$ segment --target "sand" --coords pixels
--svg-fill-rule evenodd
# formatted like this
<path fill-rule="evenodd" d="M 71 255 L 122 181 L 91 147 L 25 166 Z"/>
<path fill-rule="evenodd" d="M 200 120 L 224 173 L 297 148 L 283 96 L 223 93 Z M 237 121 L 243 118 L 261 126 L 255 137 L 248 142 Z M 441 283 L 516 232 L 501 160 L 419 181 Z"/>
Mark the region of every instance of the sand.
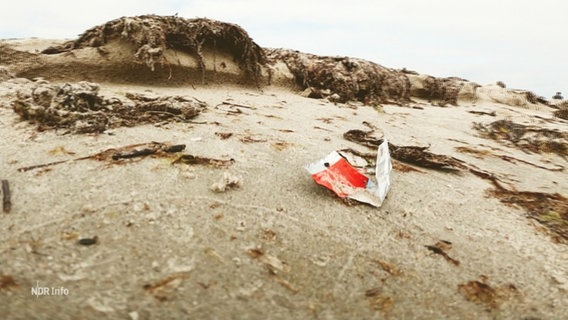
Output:
<path fill-rule="evenodd" d="M 35 73 L 54 83 L 83 80 L 97 81 L 104 96 L 124 97 L 125 93 L 150 93 L 164 96 L 179 95 L 207 102 L 208 108 L 190 123 L 149 124 L 111 129 L 101 134 L 64 134 L 64 130 L 37 131 L 36 126 L 22 120 L 4 102 L 0 108 L 0 178 L 10 181 L 12 208 L 10 213 L 0 213 L 0 311 L 2 319 L 75 319 L 79 318 L 154 319 L 192 318 L 201 319 L 563 319 L 568 312 L 568 246 L 553 240 L 551 234 L 520 207 L 507 206 L 487 193 L 493 184 L 467 172 L 454 173 L 414 167 L 420 171 L 393 171 L 391 190 L 381 208 L 355 203 L 349 205 L 315 183 L 302 167 L 334 150 L 345 148 L 371 151 L 342 137 L 350 129 L 368 130 L 368 122 L 396 145 L 430 146 L 430 152 L 452 156 L 495 174 L 516 189 L 568 195 L 567 172 L 542 169 L 522 162 L 513 163 L 494 157 L 458 152 L 455 147 L 468 147 L 503 154 L 548 168 L 566 167 L 566 160 L 554 154 L 526 153 L 515 147 L 481 137 L 472 127 L 473 121 L 486 123 L 501 119 L 566 131 L 568 121 L 551 118 L 551 110 L 544 106 L 519 107 L 490 97 L 509 93 L 493 86 L 483 87 L 477 101 L 460 101 L 459 106 L 439 107 L 417 98 L 409 106 L 385 105 L 379 109 L 359 103 L 338 103 L 302 97 L 294 88 L 281 86 L 248 87 L 220 81 L 204 85 L 142 84 L 78 73 L 81 64 L 69 64 L 67 71 L 55 72 L 67 60 L 61 56 L 42 59 L 44 68 Z M 91 155 L 112 148 L 153 141 L 187 145 L 183 153 L 218 159 L 235 159 L 230 167 L 172 164 L 173 157 L 147 157 L 119 163 L 86 159 L 19 173 L 18 168 Z M 18 50 L 40 50 L 53 42 L 30 39 L 3 42 Z M 226 175 L 239 179 L 240 185 L 218 193 L 209 188 Z M 11 79 L 0 83 L 2 102 L 13 99 L 18 80 Z M 76 59 L 99 63 L 85 48 Z M 98 237 L 96 245 L 78 245 L 78 239 Z M 50 287 L 50 295 L 33 295 L 36 287 Z M 496 116 L 474 114 L 467 111 L 496 112 Z M 22 73 L 22 62 L 9 70 Z"/>

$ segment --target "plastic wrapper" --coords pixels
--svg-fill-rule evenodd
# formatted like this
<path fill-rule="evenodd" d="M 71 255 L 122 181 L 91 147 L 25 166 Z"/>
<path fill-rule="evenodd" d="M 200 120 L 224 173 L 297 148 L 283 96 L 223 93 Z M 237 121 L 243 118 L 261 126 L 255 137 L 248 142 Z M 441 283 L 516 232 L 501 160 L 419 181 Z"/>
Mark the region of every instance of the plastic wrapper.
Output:
<path fill-rule="evenodd" d="M 335 192 L 339 197 L 352 199 L 378 207 L 382 206 L 390 187 L 391 179 L 392 165 L 388 145 L 388 141 L 384 138 L 383 144 L 379 145 L 376 159 L 374 180 L 366 175 L 362 170 L 358 169 L 337 151 L 332 152 L 323 158 L 315 162 L 309 164 L 305 167 L 316 183 L 321 185 Z"/>

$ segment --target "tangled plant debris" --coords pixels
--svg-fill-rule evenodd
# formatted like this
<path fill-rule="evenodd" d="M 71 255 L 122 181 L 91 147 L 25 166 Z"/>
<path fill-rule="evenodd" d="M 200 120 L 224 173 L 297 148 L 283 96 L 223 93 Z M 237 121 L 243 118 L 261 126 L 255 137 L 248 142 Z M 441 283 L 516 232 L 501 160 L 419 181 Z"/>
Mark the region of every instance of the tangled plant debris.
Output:
<path fill-rule="evenodd" d="M 551 232 L 551 236 L 553 240 L 559 243 L 568 243 L 568 199 L 562 195 L 557 193 L 552 194 L 548 193 L 538 192 L 520 191 L 508 189 L 498 184 L 495 184 L 496 188 L 488 191 L 488 194 L 495 197 L 507 205 L 520 207 L 524 209 L 529 217 L 536 220 L 547 228 Z"/>
<path fill-rule="evenodd" d="M 177 153 L 183 151 L 186 146 L 182 144 L 178 145 L 173 145 L 165 143 L 153 142 L 148 143 L 134 144 L 116 148 L 112 148 L 90 155 L 82 157 L 71 159 L 24 167 L 18 169 L 19 172 L 24 172 L 70 162 L 84 160 L 94 160 L 111 162 L 116 163 L 121 163 L 126 160 L 145 157 L 151 155 L 163 156 L 168 154 Z"/>
<path fill-rule="evenodd" d="M 246 31 L 237 25 L 204 18 L 192 19 L 187 19 L 175 16 L 142 15 L 133 17 L 122 17 L 92 28 L 83 33 L 79 38 L 59 46 L 50 47 L 43 51 L 44 54 L 55 54 L 87 47 L 100 47 L 115 39 L 122 39 L 136 46 L 136 51 L 133 56 L 137 61 L 145 63 L 153 72 L 156 63 L 169 63 L 164 56 L 166 49 L 172 49 L 184 51 L 196 57 L 202 73 L 202 81 L 204 81 L 205 67 L 203 52 L 206 47 L 224 51 L 232 55 L 244 71 L 247 77 L 259 83 L 261 72 L 261 67 L 265 62 L 265 55 L 263 50 L 251 39 Z"/>
<path fill-rule="evenodd" d="M 135 94 L 126 94 L 127 99 L 121 100 L 117 98 L 106 98 L 100 95 L 98 84 L 82 81 L 74 84 L 66 83 L 59 85 L 54 85 L 42 80 L 34 82 L 19 91 L 16 98 L 11 101 L 11 105 L 14 111 L 23 119 L 37 124 L 40 130 L 52 128 L 59 129 L 66 129 L 71 133 L 101 133 L 109 129 L 125 126 L 131 127 L 136 125 L 169 121 L 188 121 L 196 116 L 206 107 L 206 103 L 190 100 L 180 96 L 157 97 Z"/>
<path fill-rule="evenodd" d="M 508 188 L 504 186 L 500 179 L 492 173 L 482 170 L 457 158 L 435 154 L 426 151 L 427 147 L 405 146 L 397 146 L 389 143 L 390 152 L 392 157 L 397 160 L 422 167 L 431 169 L 469 172 L 483 179 L 490 181 L 496 187 L 487 191 L 489 195 L 495 197 L 505 204 L 519 206 L 526 210 L 528 216 L 538 221 L 547 228 L 556 242 L 568 243 L 568 199 L 557 193 L 553 194 L 537 192 L 519 191 L 512 187 Z M 383 141 L 373 135 L 373 131 L 366 131 L 355 129 L 345 133 L 344 138 L 373 149 Z M 355 154 L 371 162 L 376 154 L 355 152 Z M 555 135 L 559 133 L 555 131 L 551 131 Z M 437 250 L 433 247 L 428 249 Z"/>
<path fill-rule="evenodd" d="M 382 103 L 391 103 L 402 104 L 410 102 L 410 83 L 408 77 L 402 72 L 382 66 L 366 60 L 346 57 L 331 57 L 314 55 L 291 50 L 277 49 L 267 50 L 269 65 L 281 61 L 285 63 L 302 89 L 306 89 L 305 95 L 312 98 L 327 98 L 336 102 L 359 101 L 376 106 Z"/>
<path fill-rule="evenodd" d="M 507 142 L 520 149 L 526 152 L 543 153 L 554 153 L 566 159 L 568 156 L 568 133 L 559 131 L 520 124 L 507 120 L 498 120 L 488 124 L 474 123 L 473 127 L 480 132 L 481 136 L 495 140 Z"/>
<path fill-rule="evenodd" d="M 460 91 L 468 81 L 457 77 L 438 78 L 436 77 L 424 75 L 410 75 L 412 85 L 412 96 L 425 99 L 440 106 L 445 106 L 448 104 L 456 106 L 458 105 L 458 99 Z M 479 85 L 472 83 L 474 88 L 479 87 Z"/>
<path fill-rule="evenodd" d="M 428 147 L 408 146 L 399 146 L 389 143 L 389 150 L 392 158 L 407 163 L 426 168 L 441 170 L 466 170 L 468 169 L 465 163 L 458 159 L 448 156 L 435 154 L 427 151 Z M 375 148 L 383 142 L 382 138 L 373 137 L 373 131 L 366 131 L 356 129 L 347 131 L 344 135 L 345 139 L 371 148 Z"/>
<path fill-rule="evenodd" d="M 553 115 L 558 118 L 565 119 L 563 120 L 568 120 L 568 101 L 564 101 L 564 102 L 558 105 L 557 107 L 558 109 L 557 110 L 553 112 Z"/>
<path fill-rule="evenodd" d="M 498 286 L 492 286 L 487 283 L 488 281 L 487 277 L 481 276 L 479 280 L 473 280 L 463 284 L 458 284 L 458 292 L 463 295 L 466 300 L 487 306 L 490 309 L 498 308 L 503 302 L 512 298 L 519 296 L 519 292 L 514 284 L 505 284 Z"/>

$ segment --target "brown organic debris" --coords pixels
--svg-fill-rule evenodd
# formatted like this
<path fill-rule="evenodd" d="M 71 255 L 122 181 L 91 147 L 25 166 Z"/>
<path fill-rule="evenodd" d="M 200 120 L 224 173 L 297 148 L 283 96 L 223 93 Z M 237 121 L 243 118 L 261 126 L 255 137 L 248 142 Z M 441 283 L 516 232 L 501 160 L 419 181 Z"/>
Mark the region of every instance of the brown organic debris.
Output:
<path fill-rule="evenodd" d="M 185 279 L 190 276 L 186 273 L 178 273 L 169 276 L 156 282 L 143 285 L 143 289 L 152 294 L 157 300 L 162 301 L 170 300 L 173 296 L 175 290 L 181 283 Z"/>
<path fill-rule="evenodd" d="M 373 262 L 374 262 L 383 269 L 383 270 L 391 275 L 396 276 L 398 276 L 402 274 L 402 272 L 392 264 L 385 261 L 374 259 Z"/>
<path fill-rule="evenodd" d="M 382 294 L 379 294 L 375 295 L 367 296 L 371 308 L 376 311 L 381 311 L 385 319 L 389 319 L 390 318 L 390 314 L 394 305 L 394 301 L 392 297 Z"/>
<path fill-rule="evenodd" d="M 374 287 L 376 288 L 372 288 L 365 291 L 365 296 L 368 297 L 372 297 L 376 296 L 382 292 L 382 288 L 380 287 Z"/>
<path fill-rule="evenodd" d="M 78 244 L 85 246 L 88 246 L 93 245 L 98 243 L 98 238 L 99 237 L 95 236 L 91 238 L 83 238 L 78 240 Z"/>
<path fill-rule="evenodd" d="M 564 166 L 556 164 L 554 168 L 546 167 L 538 165 L 528 161 L 509 156 L 505 155 L 497 154 L 492 153 L 490 150 L 482 150 L 469 147 L 465 146 L 458 146 L 460 147 L 455 147 L 456 151 L 462 153 L 466 153 L 470 154 L 479 159 L 483 159 L 487 156 L 491 156 L 502 159 L 502 160 L 516 164 L 517 163 L 521 163 L 529 165 L 537 168 L 546 170 L 551 171 L 564 171 Z"/>
<path fill-rule="evenodd" d="M 554 117 L 560 118 L 566 120 L 568 120 L 568 104 L 566 101 L 565 103 L 559 106 L 559 109 L 553 112 Z"/>
<path fill-rule="evenodd" d="M 252 80 L 259 85 L 261 66 L 265 64 L 265 53 L 249 36 L 246 31 L 237 25 L 203 18 L 187 19 L 175 16 L 142 15 L 133 17 L 122 17 L 92 28 L 86 31 L 77 39 L 56 47 L 51 47 L 41 52 L 47 54 L 55 54 L 87 47 L 99 48 L 114 40 L 119 39 L 134 45 L 133 58 L 136 62 L 145 63 L 153 72 L 157 63 L 169 65 L 173 61 L 168 61 L 165 55 L 167 50 L 172 49 L 183 51 L 193 55 L 197 60 L 201 70 L 203 83 L 205 83 L 205 63 L 203 53 L 206 48 L 223 51 L 230 54 L 239 64 L 245 75 L 245 80 Z"/>
<path fill-rule="evenodd" d="M 98 153 L 83 157 L 66 160 L 52 162 L 43 164 L 35 165 L 19 168 L 17 171 L 24 172 L 40 168 L 43 168 L 60 164 L 84 160 L 92 160 L 105 161 L 113 163 L 121 163 L 126 160 L 145 157 L 150 155 L 159 156 L 164 156 L 173 153 L 181 152 L 185 149 L 185 145 L 175 145 L 164 143 L 152 142 L 150 143 L 145 143 L 129 145 L 118 148 L 111 148 Z"/>
<path fill-rule="evenodd" d="M 406 103 L 410 101 L 410 83 L 408 77 L 402 72 L 382 66 L 372 62 L 361 59 L 346 57 L 339 57 L 319 56 L 291 50 L 277 49 L 266 50 L 269 63 L 274 65 L 278 62 L 284 62 L 295 78 L 296 83 L 305 91 L 304 95 L 313 98 L 328 98 L 332 101 L 343 103 L 350 101 L 359 101 L 376 106 L 382 103 Z"/>
<path fill-rule="evenodd" d="M 412 84 L 411 95 L 414 97 L 425 99 L 433 104 L 435 103 L 440 106 L 453 105 L 457 105 L 460 91 L 469 81 L 456 77 L 438 78 L 427 75 L 409 75 Z M 473 83 L 473 87 L 478 87 L 478 84 Z"/>
<path fill-rule="evenodd" d="M 486 115 L 494 117 L 496 116 L 496 112 L 494 111 L 491 112 L 479 111 L 472 110 L 467 112 L 478 115 Z"/>
<path fill-rule="evenodd" d="M 10 189 L 9 182 L 10 181 L 2 179 L 4 180 L 1 180 L 2 200 L 2 204 L 3 212 L 6 213 L 10 213 L 12 207 L 11 198 L 11 194 Z"/>
<path fill-rule="evenodd" d="M 526 152 L 541 153 L 554 153 L 566 159 L 568 156 L 568 133 L 539 127 L 520 124 L 507 120 L 499 120 L 488 124 L 474 123 L 473 128 L 479 131 L 481 136 L 512 145 Z"/>
<path fill-rule="evenodd" d="M 215 132 L 215 135 L 219 137 L 221 140 L 225 140 L 230 138 L 233 134 L 234 133 L 228 132 Z"/>
<path fill-rule="evenodd" d="M 252 143 L 267 142 L 267 140 L 265 139 L 257 139 L 250 136 L 243 136 L 245 137 L 241 137 L 239 140 L 244 143 Z"/>
<path fill-rule="evenodd" d="M 182 155 L 172 162 L 172 164 L 177 164 L 181 163 L 191 165 L 203 165 L 217 167 L 227 167 L 232 165 L 236 161 L 233 159 L 217 159 L 205 157 L 196 156 L 189 154 Z"/>
<path fill-rule="evenodd" d="M 6 290 L 17 287 L 18 286 L 16 282 L 12 276 L 8 275 L 0 274 L 0 290 Z"/>
<path fill-rule="evenodd" d="M 37 124 L 39 130 L 52 129 L 65 129 L 70 133 L 101 133 L 107 130 L 125 126 L 130 127 L 142 124 L 157 123 L 167 121 L 188 122 L 206 108 L 206 104 L 178 96 L 170 96 L 164 97 L 133 94 L 126 94 L 126 99 L 106 98 L 99 94 L 100 88 L 98 84 L 83 81 L 73 84 L 52 85 L 46 81 L 38 81 L 23 89 L 18 94 L 10 103 L 14 111 L 24 120 Z"/>
<path fill-rule="evenodd" d="M 282 141 L 278 141 L 273 143 L 272 142 L 271 147 L 274 149 L 278 151 L 282 151 L 286 149 L 292 145 L 292 143 L 290 143 Z"/>
<path fill-rule="evenodd" d="M 280 275 L 281 272 L 289 272 L 289 266 L 284 262 L 275 256 L 268 254 L 261 248 L 252 248 L 247 251 L 250 258 L 257 260 L 262 263 L 268 272 L 269 275 L 278 283 L 295 294 L 301 290 L 295 286 Z"/>
<path fill-rule="evenodd" d="M 529 217 L 536 220 L 547 228 L 551 233 L 552 238 L 557 242 L 568 244 L 568 198 L 558 193 L 553 194 L 549 193 L 524 191 L 518 191 L 514 189 L 508 189 L 496 183 L 496 188 L 488 191 L 489 194 L 497 198 L 503 203 L 507 205 L 520 207 L 524 209 Z"/>
<path fill-rule="evenodd" d="M 451 249 L 451 242 L 450 242 L 442 240 L 433 245 L 425 245 L 426 248 L 434 253 L 442 256 L 449 262 L 455 265 L 455 266 L 459 266 L 460 265 L 460 261 L 450 257 L 445 251 Z"/>
<path fill-rule="evenodd" d="M 487 278 L 483 276 L 478 280 L 470 281 L 464 284 L 458 284 L 458 292 L 464 296 L 467 301 L 485 305 L 491 309 L 497 308 L 505 301 L 520 294 L 518 290 L 513 284 L 505 284 L 501 286 L 495 287 L 492 286 L 487 283 Z"/>
<path fill-rule="evenodd" d="M 448 170 L 452 171 L 461 170 L 467 170 L 467 166 L 463 161 L 453 157 L 431 153 L 431 152 L 425 150 L 429 147 L 405 146 L 397 146 L 389 143 L 389 148 L 391 156 L 395 159 L 404 162 L 426 168 L 441 170 Z"/>
<path fill-rule="evenodd" d="M 461 160 L 448 156 L 435 154 L 427 151 L 428 147 L 408 146 L 397 146 L 389 142 L 389 150 L 392 158 L 407 163 L 426 168 L 441 170 L 467 170 L 467 165 Z M 344 138 L 370 148 L 375 149 L 384 141 L 380 138 L 373 136 L 374 131 L 366 131 L 356 129 L 345 132 L 344 134 Z"/>

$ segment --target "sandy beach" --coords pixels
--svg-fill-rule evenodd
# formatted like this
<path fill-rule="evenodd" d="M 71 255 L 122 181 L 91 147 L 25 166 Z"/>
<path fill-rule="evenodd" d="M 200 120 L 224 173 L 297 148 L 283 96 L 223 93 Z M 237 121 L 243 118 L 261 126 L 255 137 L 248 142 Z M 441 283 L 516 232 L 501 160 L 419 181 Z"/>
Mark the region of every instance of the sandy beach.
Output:
<path fill-rule="evenodd" d="M 50 55 L 40 52 L 64 40 L 14 39 L 0 41 L 0 179 L 9 181 L 11 209 L 0 214 L 0 312 L 2 319 L 177 319 L 563 319 L 568 312 L 568 150 L 568 120 L 554 115 L 559 108 L 530 98 L 525 91 L 503 88 L 495 84 L 459 86 L 456 103 L 442 104 L 417 94 L 427 78 L 420 74 L 395 73 L 411 86 L 395 94 L 410 99 L 376 103 L 339 99 L 330 92 L 312 99 L 283 60 L 258 70 L 262 84 L 242 83 L 243 67 L 228 53 L 204 50 L 205 71 L 199 69 L 199 61 L 189 53 L 168 49 L 163 55 L 172 65 L 157 63 L 154 71 L 131 57 L 136 48 L 120 40 L 96 47 L 78 48 Z M 393 158 L 391 189 L 381 208 L 342 199 L 315 183 L 303 167 L 334 150 L 350 149 L 369 154 L 377 150 L 346 139 L 344 133 L 357 128 L 398 146 L 428 147 L 420 150 L 455 161 L 438 169 L 421 162 Z M 15 112 L 16 105 L 38 113 L 42 92 L 62 92 L 66 83 L 72 84 L 70 96 L 81 97 L 81 80 L 96 84 L 101 105 L 109 106 L 92 112 L 105 115 L 106 126 L 100 133 L 89 117 L 61 127 L 29 113 Z M 147 112 L 128 120 L 111 113 L 128 104 L 149 106 Z M 150 109 L 159 98 L 175 97 L 168 112 Z M 118 156 L 148 147 L 150 154 L 131 158 Z M 196 115 L 182 119 L 188 106 L 195 106 Z M 167 152 L 164 146 L 185 145 L 185 149 Z M 36 287 L 48 287 L 50 294 L 38 295 Z M 506 127 L 489 126 L 497 121 Z"/>

